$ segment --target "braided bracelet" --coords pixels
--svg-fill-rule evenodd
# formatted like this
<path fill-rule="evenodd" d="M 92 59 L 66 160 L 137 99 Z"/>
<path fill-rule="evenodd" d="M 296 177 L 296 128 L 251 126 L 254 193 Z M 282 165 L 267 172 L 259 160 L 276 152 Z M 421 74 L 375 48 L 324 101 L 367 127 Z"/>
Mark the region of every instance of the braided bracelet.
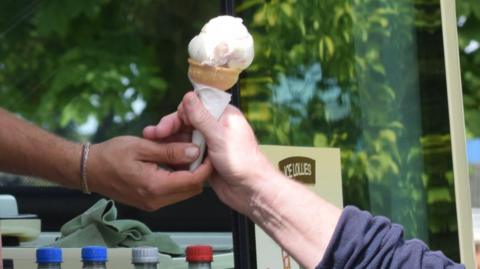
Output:
<path fill-rule="evenodd" d="M 81 186 L 83 193 L 87 194 L 91 194 L 88 187 L 87 180 L 87 164 L 89 151 L 90 143 L 89 144 L 88 142 L 83 144 L 82 148 L 82 152 L 80 168 L 81 184 Z"/>

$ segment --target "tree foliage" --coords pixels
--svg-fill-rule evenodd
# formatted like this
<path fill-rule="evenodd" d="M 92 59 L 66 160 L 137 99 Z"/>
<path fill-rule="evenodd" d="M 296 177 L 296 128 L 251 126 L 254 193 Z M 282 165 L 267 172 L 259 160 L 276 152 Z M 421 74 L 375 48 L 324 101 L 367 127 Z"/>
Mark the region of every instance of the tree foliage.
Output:
<path fill-rule="evenodd" d="M 447 243 L 458 240 L 453 186 L 446 89 L 443 58 L 441 20 L 439 0 L 402 0 L 398 1 L 376 0 L 343 0 L 303 1 L 299 0 L 269 1 L 246 0 L 237 8 L 254 34 L 256 53 L 254 63 L 241 83 L 243 109 L 252 123 L 261 143 L 324 147 L 337 147 L 341 149 L 342 172 L 345 204 L 354 204 L 377 214 L 387 215 L 394 221 L 404 225 L 408 237 L 418 237 L 430 243 L 432 248 L 441 249 L 450 256 L 458 260 L 458 245 Z"/>
<path fill-rule="evenodd" d="M 472 0 L 459 0 L 457 3 L 457 16 L 459 20 L 459 37 L 460 55 L 462 74 L 462 81 L 464 105 L 467 134 L 470 137 L 480 137 L 480 51 L 478 47 L 480 40 L 480 2 Z"/>
<path fill-rule="evenodd" d="M 98 1 L 54 0 L 48 1 L 20 0 L 16 1 L 5 1 L 0 4 L 0 106 L 15 112 L 22 116 L 47 128 L 74 139 L 82 139 L 76 130 L 90 118 L 96 119 L 100 127 L 92 135 L 92 140 L 99 141 L 121 133 L 137 133 L 147 124 L 152 124 L 165 114 L 174 110 L 182 94 L 191 87 L 186 76 L 188 42 L 207 20 L 218 12 L 218 2 L 200 3 L 192 0 L 179 3 L 169 1 L 133 0 L 122 1 L 102 0 Z"/>

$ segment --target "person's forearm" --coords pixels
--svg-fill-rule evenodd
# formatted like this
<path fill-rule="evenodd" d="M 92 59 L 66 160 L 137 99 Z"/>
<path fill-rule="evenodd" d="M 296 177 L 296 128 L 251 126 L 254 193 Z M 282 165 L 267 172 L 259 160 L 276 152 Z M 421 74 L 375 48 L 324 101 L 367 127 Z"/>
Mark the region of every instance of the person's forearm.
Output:
<path fill-rule="evenodd" d="M 318 196 L 299 183 L 285 177 L 277 171 L 263 174 L 259 180 L 263 181 L 251 201 L 250 209 L 247 215 L 265 231 L 304 267 L 309 268 L 314 268 L 321 260 L 335 229 L 335 227 L 341 214 L 341 210 L 335 207 Z"/>
<path fill-rule="evenodd" d="M 63 185 L 79 189 L 80 181 L 79 171 L 81 154 L 81 145 L 67 141 L 18 118 L 10 113 L 0 108 L 0 171 L 45 178 Z"/>

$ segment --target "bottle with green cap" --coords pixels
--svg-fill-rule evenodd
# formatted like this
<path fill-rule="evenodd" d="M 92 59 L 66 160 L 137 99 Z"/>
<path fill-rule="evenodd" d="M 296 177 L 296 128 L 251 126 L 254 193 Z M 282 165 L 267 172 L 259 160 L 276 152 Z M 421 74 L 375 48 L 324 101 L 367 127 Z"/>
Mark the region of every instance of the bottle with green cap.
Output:
<path fill-rule="evenodd" d="M 82 248 L 81 253 L 82 261 L 83 265 L 82 268 L 85 269 L 106 269 L 107 257 L 107 251 L 106 247 L 100 246 L 87 246 Z"/>
<path fill-rule="evenodd" d="M 157 269 L 157 265 L 159 261 L 159 257 L 158 248 L 156 247 L 137 247 L 132 249 L 132 265 L 133 263 L 135 269 Z"/>
<path fill-rule="evenodd" d="M 37 269 L 61 269 L 61 264 L 63 260 L 62 257 L 62 251 L 60 248 L 54 247 L 41 247 L 43 248 L 38 248 L 36 251 L 36 261 L 38 265 Z"/>
<path fill-rule="evenodd" d="M 213 250 L 211 246 L 207 245 L 191 245 L 193 246 L 188 246 L 186 249 L 186 259 L 188 263 L 188 269 L 211 269 L 211 263 L 213 260 Z"/>

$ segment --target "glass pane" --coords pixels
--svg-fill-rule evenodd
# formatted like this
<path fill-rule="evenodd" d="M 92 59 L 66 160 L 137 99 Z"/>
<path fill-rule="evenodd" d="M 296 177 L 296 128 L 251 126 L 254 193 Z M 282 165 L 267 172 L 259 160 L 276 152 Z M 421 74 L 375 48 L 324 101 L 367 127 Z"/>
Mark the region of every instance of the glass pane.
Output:
<path fill-rule="evenodd" d="M 466 131 L 467 135 L 467 156 L 470 166 L 470 184 L 473 212 L 473 216 L 474 239 L 476 247 L 477 259 L 477 266 L 480 266 L 480 165 L 480 49 L 480 2 L 476 1 L 460 0 L 456 2 L 457 7 L 458 29 L 459 36 L 460 56 L 462 75 L 462 82 L 464 106 Z"/>
<path fill-rule="evenodd" d="M 384 215 L 405 226 L 406 238 L 416 237 L 425 241 L 431 248 L 441 250 L 454 260 L 459 260 L 459 253 L 449 129 L 440 6 L 440 0 L 330 0 L 262 1 L 247 0 L 236 7 L 255 36 L 256 58 L 241 83 L 242 107 L 252 124 L 261 143 L 272 144 L 323 147 L 336 147 L 341 148 L 342 173 L 345 204 L 353 204 L 377 214 Z"/>
<path fill-rule="evenodd" d="M 0 5 L 0 31 L 2 42 L 0 49 L 0 106 L 16 113 L 46 128 L 71 139 L 100 141 L 119 134 L 139 134 L 145 125 L 157 121 L 159 117 L 176 109 L 178 101 L 191 86 L 186 76 L 188 43 L 208 19 L 219 14 L 219 1 L 200 4 L 193 0 L 180 3 L 165 1 L 51 1 L 47 3 L 24 0 L 20 1 L 3 1 Z"/>
<path fill-rule="evenodd" d="M 480 3 L 462 0 L 457 3 L 458 28 L 459 36 L 460 55 L 462 74 L 462 80 L 466 130 L 468 142 L 467 143 L 467 149 L 468 159 L 471 166 L 471 180 L 472 202 L 473 207 L 480 207 L 480 146 L 480 49 Z"/>
<path fill-rule="evenodd" d="M 140 135 L 143 128 L 147 125 L 156 123 L 162 116 L 175 110 L 184 93 L 192 87 L 187 77 L 188 43 L 200 30 L 204 23 L 220 12 L 220 1 L 199 2 L 195 0 L 177 1 L 130 0 L 122 1 L 62 1 L 15 0 L 11 1 L 0 1 L 0 106 L 61 136 L 76 141 L 100 142 L 119 135 Z M 0 174 L 0 193 L 12 191 L 17 194 L 21 213 L 35 213 L 44 218 L 42 224 L 43 230 L 57 231 L 61 225 L 90 206 L 99 196 L 83 196 L 80 192 L 57 188 L 36 188 L 36 186 L 51 186 L 47 182 L 15 175 Z M 214 195 L 212 190 L 206 189 L 206 195 L 178 205 L 160 210 L 154 214 L 123 207 L 119 212 L 119 217 L 142 219 L 153 229 L 171 230 L 230 231 L 230 212 Z M 209 206 L 212 210 L 205 213 L 196 213 L 199 206 Z M 69 207 L 50 206 L 56 203 L 68 203 Z"/>

